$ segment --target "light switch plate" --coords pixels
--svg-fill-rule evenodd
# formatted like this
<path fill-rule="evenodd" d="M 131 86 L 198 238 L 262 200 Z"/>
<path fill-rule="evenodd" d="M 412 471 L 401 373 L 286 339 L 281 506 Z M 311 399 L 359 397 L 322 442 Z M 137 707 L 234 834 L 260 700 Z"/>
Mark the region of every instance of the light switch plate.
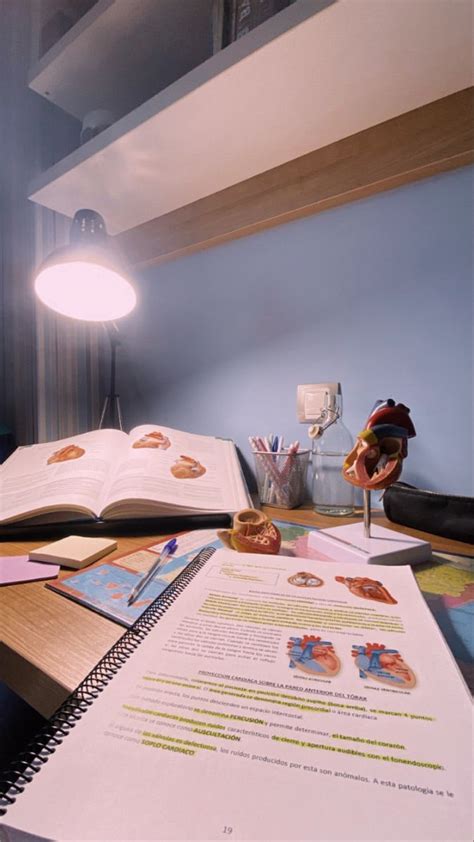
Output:
<path fill-rule="evenodd" d="M 327 396 L 337 394 L 339 386 L 338 382 L 329 382 L 325 383 L 297 385 L 297 417 L 299 422 L 311 424 L 320 421 L 324 409 L 327 404 Z"/>

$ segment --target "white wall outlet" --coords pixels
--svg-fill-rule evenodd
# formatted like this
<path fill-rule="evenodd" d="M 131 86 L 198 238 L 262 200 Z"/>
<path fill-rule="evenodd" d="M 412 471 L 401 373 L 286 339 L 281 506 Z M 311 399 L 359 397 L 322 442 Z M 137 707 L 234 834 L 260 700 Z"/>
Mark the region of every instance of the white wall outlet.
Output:
<path fill-rule="evenodd" d="M 339 383 L 329 382 L 331 383 L 308 384 L 298 385 L 297 390 L 297 417 L 299 422 L 311 424 L 319 422 L 323 415 L 324 410 L 328 405 L 328 400 L 329 396 L 338 394 L 340 387 Z"/>

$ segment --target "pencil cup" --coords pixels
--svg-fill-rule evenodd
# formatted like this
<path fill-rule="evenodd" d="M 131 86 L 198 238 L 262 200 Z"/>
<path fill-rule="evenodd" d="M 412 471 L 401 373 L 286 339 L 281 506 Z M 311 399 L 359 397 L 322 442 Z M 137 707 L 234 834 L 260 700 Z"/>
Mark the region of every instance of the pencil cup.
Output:
<path fill-rule="evenodd" d="M 306 487 L 306 479 L 309 461 L 309 450 L 300 450 L 290 453 L 284 450 L 273 453 L 266 451 L 254 451 L 255 465 L 259 499 L 262 504 L 284 508 L 294 508 L 304 503 Z"/>

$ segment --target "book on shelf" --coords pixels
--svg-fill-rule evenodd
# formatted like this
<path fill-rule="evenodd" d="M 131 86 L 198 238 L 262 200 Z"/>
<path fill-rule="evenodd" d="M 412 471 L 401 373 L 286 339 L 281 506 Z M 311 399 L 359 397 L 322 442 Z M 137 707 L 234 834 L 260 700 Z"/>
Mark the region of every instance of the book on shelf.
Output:
<path fill-rule="evenodd" d="M 250 31 L 287 7 L 297 0 L 214 0 L 212 10 L 213 53 L 215 53 L 242 37 Z"/>
<path fill-rule="evenodd" d="M 427 608 L 410 568 L 372 566 L 368 577 L 366 565 L 277 556 L 261 556 L 205 548 L 104 657 L 6 773 L 0 786 L 1 839 L 98 840 L 320 840 L 430 840 L 471 840 L 472 787 L 470 745 L 472 702 L 447 646 Z"/>
<path fill-rule="evenodd" d="M 115 521 L 173 516 L 200 515 L 223 513 L 231 514 L 251 504 L 234 443 L 229 440 L 189 433 L 157 425 L 143 425 L 133 428 L 129 434 L 116 430 L 96 430 L 58 441 L 18 448 L 0 468 L 0 526 L 20 523 L 25 525 L 92 520 Z"/>
<path fill-rule="evenodd" d="M 295 0 L 232 0 L 232 9 L 231 40 L 237 40 L 291 4 Z"/>

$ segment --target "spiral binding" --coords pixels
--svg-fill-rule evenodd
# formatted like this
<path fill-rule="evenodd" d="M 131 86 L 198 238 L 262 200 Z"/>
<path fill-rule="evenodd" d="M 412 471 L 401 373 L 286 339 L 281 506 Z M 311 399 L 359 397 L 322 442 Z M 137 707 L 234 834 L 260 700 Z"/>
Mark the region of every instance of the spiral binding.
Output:
<path fill-rule="evenodd" d="M 151 630 L 216 550 L 214 547 L 204 547 L 164 593 L 155 600 L 103 657 L 67 699 L 61 705 L 53 716 L 3 774 L 0 780 L 0 816 L 5 815 L 9 806 L 15 802 L 16 798 L 24 789 L 86 712 L 98 696 L 130 657 Z"/>

